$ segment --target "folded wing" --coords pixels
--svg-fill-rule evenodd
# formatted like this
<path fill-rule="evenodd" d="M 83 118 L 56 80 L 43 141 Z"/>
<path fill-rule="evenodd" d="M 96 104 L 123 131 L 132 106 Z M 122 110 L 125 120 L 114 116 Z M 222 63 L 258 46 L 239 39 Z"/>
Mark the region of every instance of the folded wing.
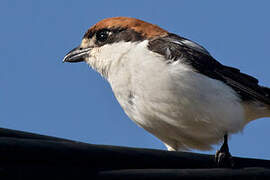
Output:
<path fill-rule="evenodd" d="M 253 77 L 243 73 L 238 69 L 223 65 L 213 58 L 207 50 L 198 44 L 187 39 L 181 37 L 174 34 L 170 34 L 167 36 L 156 39 L 150 40 L 148 48 L 151 50 L 164 56 L 168 64 L 177 61 L 183 61 L 183 63 L 189 64 L 196 71 L 211 78 L 219 80 L 223 82 L 227 85 L 234 89 L 241 99 L 245 101 L 258 101 L 270 105 L 270 89 L 266 87 L 260 86 L 257 79 Z"/>

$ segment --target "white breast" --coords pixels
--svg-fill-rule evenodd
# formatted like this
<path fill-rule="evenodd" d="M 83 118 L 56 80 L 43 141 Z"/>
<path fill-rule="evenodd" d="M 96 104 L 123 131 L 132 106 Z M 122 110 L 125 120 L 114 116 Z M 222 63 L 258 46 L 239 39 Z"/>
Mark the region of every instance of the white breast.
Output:
<path fill-rule="evenodd" d="M 128 51 L 112 61 L 108 73 L 108 80 L 110 83 L 117 99 L 127 114 L 134 122 L 159 138 L 172 150 L 183 150 L 192 148 L 204 150 L 210 149 L 212 145 L 221 141 L 225 133 L 235 133 L 241 130 L 244 125 L 244 111 L 237 96 L 232 89 L 223 83 L 195 72 L 189 66 L 182 64 L 180 60 L 168 65 L 161 55 L 150 52 L 147 48 L 147 41 L 135 45 L 131 43 L 127 46 L 132 46 Z"/>

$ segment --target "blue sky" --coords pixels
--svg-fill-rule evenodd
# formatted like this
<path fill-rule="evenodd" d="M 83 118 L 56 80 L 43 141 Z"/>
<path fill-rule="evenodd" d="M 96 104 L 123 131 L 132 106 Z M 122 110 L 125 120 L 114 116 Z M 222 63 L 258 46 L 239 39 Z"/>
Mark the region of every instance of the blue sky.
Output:
<path fill-rule="evenodd" d="M 49 1 L 27 0 L 23 1 L 3 0 L 0 3 L 0 18 L 1 22 L 0 37 L 0 127 L 15 129 L 71 139 L 91 143 L 150 148 L 166 149 L 159 140 L 136 125 L 127 117 L 116 100 L 108 83 L 99 75 L 83 63 L 71 64 L 63 64 L 62 59 L 68 51 L 78 45 L 85 31 L 92 25 L 103 18 L 117 16 L 127 16 L 139 18 L 157 24 L 169 31 L 183 36 L 201 44 L 218 60 L 224 64 L 239 68 L 244 72 L 257 77 L 262 85 L 270 86 L 270 61 L 269 48 L 270 36 L 269 11 L 270 1 L 212 1 L 194 1 L 190 0 L 180 1 L 146 1 L 142 0 L 130 1 L 107 1 L 103 0 L 93 1 Z M 243 133 L 233 135 L 230 144 L 232 154 L 236 156 L 252 157 L 270 159 L 270 144 L 269 140 L 270 118 L 265 118 L 251 123 L 244 129 Z M 213 153 L 217 150 L 218 146 L 214 150 L 206 153 Z"/>

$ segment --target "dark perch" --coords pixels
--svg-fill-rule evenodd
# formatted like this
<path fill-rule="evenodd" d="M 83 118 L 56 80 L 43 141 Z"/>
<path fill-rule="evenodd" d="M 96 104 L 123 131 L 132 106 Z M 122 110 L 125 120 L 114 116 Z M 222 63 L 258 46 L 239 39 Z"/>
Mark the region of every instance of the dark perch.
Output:
<path fill-rule="evenodd" d="M 216 169 L 213 155 L 204 155 L 195 153 L 171 152 L 159 150 L 145 149 L 89 144 L 58 138 L 0 128 L 0 179 L 55 179 L 57 178 L 64 179 L 68 178 L 79 179 L 85 178 L 90 179 L 135 179 L 216 179 L 237 179 L 244 178 L 245 180 L 252 179 L 270 179 L 270 161 L 265 160 L 242 158 L 234 157 L 235 169 Z"/>

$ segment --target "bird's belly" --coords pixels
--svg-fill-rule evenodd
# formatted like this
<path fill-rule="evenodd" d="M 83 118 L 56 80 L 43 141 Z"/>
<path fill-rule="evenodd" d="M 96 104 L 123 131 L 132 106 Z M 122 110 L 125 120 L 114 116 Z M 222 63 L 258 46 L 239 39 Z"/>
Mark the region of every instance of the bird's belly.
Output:
<path fill-rule="evenodd" d="M 151 103 L 138 107 L 136 104 L 135 107 L 130 107 L 124 108 L 128 116 L 136 123 L 140 126 L 156 136 L 172 149 L 177 150 L 198 149 L 203 150 L 207 150 L 211 149 L 211 145 L 219 143 L 223 138 L 224 134 L 229 133 L 227 134 L 235 133 L 239 131 L 243 128 L 243 119 L 241 115 L 235 114 L 239 117 L 233 117 L 234 111 L 230 116 L 224 113 L 218 114 L 211 114 L 211 108 L 218 108 L 209 106 L 206 108 L 199 108 L 189 109 L 186 107 L 181 107 L 177 110 L 174 106 L 166 105 L 166 108 L 160 109 L 160 103 Z"/>
<path fill-rule="evenodd" d="M 210 150 L 212 145 L 221 141 L 225 133 L 235 133 L 241 130 L 244 125 L 244 111 L 239 99 L 235 93 L 231 88 L 219 81 L 207 77 L 192 71 L 188 71 L 183 74 L 178 73 L 177 76 L 164 74 L 156 78 L 151 77 L 148 81 L 141 79 L 135 79 L 136 85 L 131 83 L 124 88 L 113 89 L 117 99 L 127 114 L 134 122 L 159 138 L 171 149 L 176 150 L 198 149 L 203 150 Z"/>

